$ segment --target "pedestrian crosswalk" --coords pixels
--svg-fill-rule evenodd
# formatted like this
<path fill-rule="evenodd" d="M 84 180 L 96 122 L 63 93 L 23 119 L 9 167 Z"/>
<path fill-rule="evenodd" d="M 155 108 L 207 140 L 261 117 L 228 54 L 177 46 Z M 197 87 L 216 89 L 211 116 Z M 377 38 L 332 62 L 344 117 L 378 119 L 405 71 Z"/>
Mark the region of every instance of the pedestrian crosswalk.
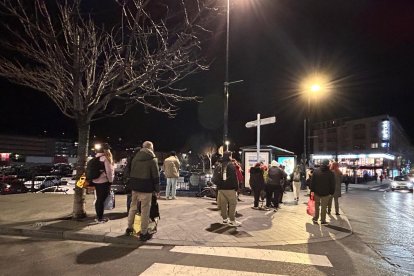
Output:
<path fill-rule="evenodd" d="M 154 263 L 153 265 L 142 273 L 141 276 L 166 275 L 196 275 L 201 276 L 199 275 L 220 276 L 272 276 L 283 276 L 279 274 L 272 274 L 251 272 L 220 269 L 202 267 L 168 264 Z"/>
<path fill-rule="evenodd" d="M 192 256 L 201 256 L 223 257 L 247 261 L 265 261 L 273 263 L 288 263 L 298 265 L 311 266 L 325 268 L 332 268 L 333 266 L 327 256 L 323 255 L 311 254 L 287 251 L 255 248 L 229 247 L 214 247 L 192 246 L 176 246 L 169 250 L 172 253 L 187 254 L 186 260 Z M 250 271 L 195 266 L 191 265 L 161 263 L 155 262 L 140 275 L 146 276 L 151 275 L 216 275 L 220 276 L 229 275 L 245 276 L 262 275 L 286 275 L 273 273 L 269 274 Z"/>
<path fill-rule="evenodd" d="M 391 190 L 387 187 L 385 187 L 381 185 L 377 186 L 375 186 L 370 188 L 369 190 L 372 191 L 377 191 L 382 192 Z"/>

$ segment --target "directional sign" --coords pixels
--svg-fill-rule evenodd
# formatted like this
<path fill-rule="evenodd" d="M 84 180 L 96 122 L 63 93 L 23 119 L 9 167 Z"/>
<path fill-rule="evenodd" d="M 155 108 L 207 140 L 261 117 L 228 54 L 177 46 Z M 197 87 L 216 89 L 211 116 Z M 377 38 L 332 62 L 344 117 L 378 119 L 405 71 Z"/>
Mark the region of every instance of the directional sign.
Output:
<path fill-rule="evenodd" d="M 260 125 L 272 124 L 276 122 L 276 117 L 274 116 L 272 117 L 264 118 L 260 120 Z M 246 128 L 258 127 L 257 126 L 257 120 L 253 121 L 251 121 L 246 123 Z"/>

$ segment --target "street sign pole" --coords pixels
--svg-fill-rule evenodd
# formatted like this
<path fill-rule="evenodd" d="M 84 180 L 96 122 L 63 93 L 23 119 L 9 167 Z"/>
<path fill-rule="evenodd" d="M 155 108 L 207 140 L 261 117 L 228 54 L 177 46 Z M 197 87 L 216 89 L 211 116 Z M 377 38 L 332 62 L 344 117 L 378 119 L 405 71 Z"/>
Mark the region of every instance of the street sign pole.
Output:
<path fill-rule="evenodd" d="M 258 113 L 257 116 L 257 162 L 260 162 L 259 155 L 260 157 L 260 113 Z"/>
<path fill-rule="evenodd" d="M 260 162 L 260 129 L 261 125 L 272 124 L 276 122 L 276 118 L 275 116 L 266 118 L 260 119 L 260 114 L 257 114 L 257 120 L 253 121 L 247 122 L 245 126 L 248 128 L 257 127 L 257 162 Z"/>

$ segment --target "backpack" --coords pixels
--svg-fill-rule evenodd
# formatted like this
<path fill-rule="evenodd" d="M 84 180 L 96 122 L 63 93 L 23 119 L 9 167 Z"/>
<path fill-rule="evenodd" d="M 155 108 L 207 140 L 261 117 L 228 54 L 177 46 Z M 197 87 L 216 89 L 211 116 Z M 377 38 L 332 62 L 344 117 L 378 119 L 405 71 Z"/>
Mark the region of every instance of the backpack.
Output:
<path fill-rule="evenodd" d="M 86 180 L 89 181 L 90 181 L 97 178 L 101 175 L 101 173 L 105 171 L 105 167 L 104 162 L 102 162 L 98 159 L 101 157 L 95 157 L 88 161 L 86 169 Z"/>
<path fill-rule="evenodd" d="M 222 163 L 218 163 L 214 169 L 212 179 L 211 177 L 211 182 L 218 186 L 224 182 L 223 177 L 222 167 Z"/>

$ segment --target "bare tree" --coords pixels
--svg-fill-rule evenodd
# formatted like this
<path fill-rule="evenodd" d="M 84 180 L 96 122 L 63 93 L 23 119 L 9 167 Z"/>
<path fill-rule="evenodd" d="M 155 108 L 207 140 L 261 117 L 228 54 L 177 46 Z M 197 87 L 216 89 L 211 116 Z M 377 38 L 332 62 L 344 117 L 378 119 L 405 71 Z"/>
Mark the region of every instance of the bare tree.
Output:
<path fill-rule="evenodd" d="M 90 123 L 106 117 L 123 115 L 133 106 L 137 104 L 173 116 L 177 110 L 177 103 L 182 101 L 197 100 L 197 96 L 185 94 L 185 90 L 177 88 L 177 82 L 195 72 L 207 69 L 206 63 L 200 58 L 201 33 L 206 31 L 206 20 L 214 11 L 211 0 L 152 1 L 146 0 L 112 0 L 115 10 L 111 13 L 111 17 L 119 16 L 121 23 L 105 25 L 97 22 L 96 18 L 83 4 L 82 0 L 0 0 L 0 8 L 4 19 L 2 26 L 8 33 L 2 42 L 3 51 L 0 57 L 0 75 L 15 83 L 32 88 L 44 93 L 53 100 L 64 115 L 75 120 L 78 128 L 78 159 L 77 168 L 78 176 L 84 172 L 88 151 Z M 73 218 L 85 217 L 85 190 L 77 189 L 74 198 Z"/>
<path fill-rule="evenodd" d="M 217 151 L 217 146 L 211 143 L 209 143 L 204 146 L 202 155 L 208 159 L 209 161 L 209 172 L 212 173 L 212 158 Z M 204 166 L 204 161 L 203 164 Z M 203 171 L 204 173 L 204 170 Z"/>

